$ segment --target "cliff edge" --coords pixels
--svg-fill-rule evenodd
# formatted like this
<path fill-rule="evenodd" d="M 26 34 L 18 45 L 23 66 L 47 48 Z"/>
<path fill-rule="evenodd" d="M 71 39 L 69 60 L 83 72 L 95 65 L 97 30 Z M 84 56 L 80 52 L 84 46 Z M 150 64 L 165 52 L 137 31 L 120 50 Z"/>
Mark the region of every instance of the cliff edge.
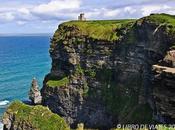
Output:
<path fill-rule="evenodd" d="M 173 108 L 174 101 L 167 102 L 171 111 L 168 115 L 169 121 L 166 118 L 167 111 L 161 112 L 160 106 L 165 105 L 162 101 L 156 100 L 155 91 L 157 88 L 154 81 L 155 74 L 151 67 L 156 64 L 168 65 L 162 62 L 165 58 L 168 51 L 173 51 L 175 43 L 175 17 L 167 14 L 151 14 L 153 15 L 136 20 L 86 21 L 72 21 L 61 24 L 56 31 L 51 41 L 50 51 L 50 55 L 52 59 L 52 65 L 51 72 L 45 77 L 44 84 L 42 89 L 43 105 L 48 106 L 53 112 L 58 114 L 61 116 L 74 128 L 76 124 L 81 122 L 85 124 L 85 127 L 92 128 L 100 128 L 105 129 L 114 127 L 118 123 L 153 123 L 156 121 L 164 123 L 168 123 L 174 120 L 174 106 Z M 163 93 L 169 91 L 169 88 L 162 88 Z M 164 94 L 167 98 L 174 92 L 174 88 L 170 95 Z M 175 66 L 169 66 L 173 68 Z"/>

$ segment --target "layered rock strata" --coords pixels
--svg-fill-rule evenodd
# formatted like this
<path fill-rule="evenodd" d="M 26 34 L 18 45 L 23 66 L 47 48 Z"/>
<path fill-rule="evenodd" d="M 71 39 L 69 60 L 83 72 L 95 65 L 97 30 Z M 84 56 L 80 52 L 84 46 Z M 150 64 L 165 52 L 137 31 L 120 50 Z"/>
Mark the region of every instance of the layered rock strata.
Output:
<path fill-rule="evenodd" d="M 114 127 L 118 123 L 154 123 L 155 120 L 162 122 L 163 118 L 161 110 L 166 109 L 163 103 L 158 103 L 155 99 L 157 86 L 152 82 L 155 76 L 154 72 L 152 70 L 152 66 L 164 59 L 170 48 L 174 46 L 175 38 L 174 16 L 163 14 L 156 14 L 136 20 L 103 21 L 93 21 L 79 22 L 73 21 L 61 24 L 55 33 L 51 42 L 50 53 L 52 60 L 52 65 L 51 72 L 45 77 L 44 84 L 42 89 L 43 105 L 47 106 L 54 112 L 60 115 L 73 127 L 82 122 L 89 128 L 98 128 L 105 129 Z M 172 106 L 172 110 L 169 115 L 173 114 L 174 110 Z M 166 116 L 168 110 L 164 111 Z M 168 100 L 167 103 L 172 104 Z M 169 96 L 165 94 L 164 96 Z"/>

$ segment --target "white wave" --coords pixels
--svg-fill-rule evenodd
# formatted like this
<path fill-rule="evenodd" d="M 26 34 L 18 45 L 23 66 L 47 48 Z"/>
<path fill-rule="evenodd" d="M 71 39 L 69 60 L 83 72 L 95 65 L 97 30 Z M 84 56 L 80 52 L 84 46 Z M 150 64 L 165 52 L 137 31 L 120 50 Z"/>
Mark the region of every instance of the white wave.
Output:
<path fill-rule="evenodd" d="M 3 100 L 5 101 L 0 101 L 0 106 L 4 106 L 10 103 L 9 102 L 8 100 L 7 100 Z"/>
<path fill-rule="evenodd" d="M 3 125 L 0 121 L 0 130 L 3 130 Z"/>

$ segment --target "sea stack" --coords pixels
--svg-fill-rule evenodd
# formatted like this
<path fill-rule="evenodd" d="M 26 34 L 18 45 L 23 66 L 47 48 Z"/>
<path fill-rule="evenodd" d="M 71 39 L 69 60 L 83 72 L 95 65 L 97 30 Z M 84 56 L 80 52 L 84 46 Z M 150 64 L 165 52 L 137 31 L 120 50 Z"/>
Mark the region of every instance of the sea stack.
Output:
<path fill-rule="evenodd" d="M 34 104 L 41 104 L 42 98 L 41 94 L 39 90 L 38 82 L 37 82 L 36 78 L 33 78 L 31 85 L 31 87 L 29 93 L 29 98 L 32 102 Z"/>

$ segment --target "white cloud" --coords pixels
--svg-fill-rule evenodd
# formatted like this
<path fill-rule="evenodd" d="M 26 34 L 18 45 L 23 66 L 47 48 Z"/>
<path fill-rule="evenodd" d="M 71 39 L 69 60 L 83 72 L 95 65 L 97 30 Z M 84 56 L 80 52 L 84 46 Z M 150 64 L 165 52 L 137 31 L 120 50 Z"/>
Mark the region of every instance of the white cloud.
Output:
<path fill-rule="evenodd" d="M 43 2 L 39 4 L 33 5 L 27 5 L 19 4 L 19 3 L 15 5 L 14 6 L 8 3 L 6 9 L 5 7 L 0 5 L 0 22 L 8 22 L 13 21 L 17 23 L 18 25 L 22 25 L 23 23 L 20 21 L 30 21 L 30 22 L 46 20 L 47 21 L 58 20 L 56 21 L 63 20 L 73 19 L 79 15 L 75 12 L 80 9 L 81 0 L 52 0 L 49 2 L 45 3 Z"/>
<path fill-rule="evenodd" d="M 104 16 L 111 17 L 116 17 L 118 15 L 120 15 L 118 14 L 122 12 L 121 11 L 117 9 L 115 10 L 106 10 L 106 12 L 104 12 Z"/>
<path fill-rule="evenodd" d="M 174 15 L 175 15 L 175 9 L 171 9 L 173 10 L 168 10 L 167 13 Z"/>
<path fill-rule="evenodd" d="M 130 13 L 128 14 L 132 14 L 136 12 L 137 10 L 129 6 L 125 7 L 124 6 L 124 11 Z"/>
<path fill-rule="evenodd" d="M 85 15 L 88 19 L 118 19 L 135 18 L 141 18 L 141 17 L 150 15 L 152 13 L 166 13 L 175 14 L 174 6 L 173 8 L 171 5 L 167 5 L 163 3 L 161 4 L 152 4 L 134 5 L 124 6 L 116 8 L 117 9 L 108 7 L 102 8 L 98 8 L 98 7 L 94 9 L 90 9 L 90 11 L 86 10 Z"/>
<path fill-rule="evenodd" d="M 18 12 L 24 14 L 29 15 L 30 13 L 29 9 L 23 7 L 23 8 L 18 9 Z"/>
<path fill-rule="evenodd" d="M 156 13 L 157 11 L 157 13 L 162 11 L 163 12 L 164 11 L 165 13 L 166 10 L 172 8 L 170 6 L 164 5 L 150 5 L 146 6 L 142 6 L 144 7 L 141 9 L 143 17 L 144 16 L 148 15 L 152 13 Z"/>
<path fill-rule="evenodd" d="M 80 7 L 80 0 L 70 0 L 72 1 L 68 0 L 54 0 L 50 1 L 50 2 L 46 4 L 42 4 L 37 6 L 33 9 L 33 12 L 40 13 L 53 13 L 61 10 L 72 9 L 76 9 Z"/>
<path fill-rule="evenodd" d="M 14 17 L 13 13 L 9 12 L 2 12 L 4 13 L 0 13 L 0 21 L 5 22 L 9 22 L 14 20 L 15 19 L 15 15 Z"/>
<path fill-rule="evenodd" d="M 139 18 L 150 14 L 151 13 L 167 13 L 174 14 L 175 16 L 175 2 L 174 2 L 170 0 L 153 0 L 155 1 L 149 0 L 124 0 L 116 2 L 116 0 L 94 0 L 93 2 L 89 0 L 39 0 L 36 2 L 33 0 L 28 1 L 24 3 L 23 0 L 9 1 L 8 0 L 3 2 L 4 3 L 0 5 L 0 21 L 1 25 L 5 25 L 4 23 L 19 25 L 22 27 L 21 25 L 27 25 L 25 27 L 30 29 L 30 26 L 33 25 L 33 27 L 37 23 L 41 24 L 40 27 L 47 27 L 51 26 L 53 27 L 57 27 L 57 24 L 64 21 L 77 19 L 77 17 L 79 13 L 84 12 L 87 19 L 118 19 L 135 18 Z"/>
<path fill-rule="evenodd" d="M 17 21 L 16 23 L 19 25 L 23 25 L 27 23 L 24 21 Z"/>
<path fill-rule="evenodd" d="M 142 2 L 139 2 L 139 6 L 138 4 L 134 5 L 128 5 L 125 0 L 125 4 L 124 6 L 122 2 L 112 4 L 108 1 L 109 5 L 105 4 L 98 6 L 98 4 L 94 5 L 90 2 L 89 1 L 87 5 L 86 2 L 88 1 L 84 2 L 85 0 L 51 0 L 48 2 L 41 2 L 34 5 L 30 4 L 25 5 L 21 4 L 14 5 L 14 6 L 10 5 L 5 8 L 3 8 L 5 7 L 0 5 L 0 22 L 4 21 L 9 22 L 14 20 L 20 25 L 18 21 L 32 22 L 37 21 L 62 21 L 74 19 L 77 19 L 77 17 L 80 12 L 84 12 L 87 18 L 90 19 L 108 19 L 129 18 L 138 18 L 143 16 L 148 15 L 151 13 L 159 13 L 161 12 L 175 14 L 174 8 L 173 5 L 169 4 L 161 3 L 157 4 L 149 2 L 150 3 L 141 3 L 146 1 L 147 0 L 142 0 Z M 121 6 L 116 6 L 121 4 L 123 5 Z M 128 1 L 129 4 L 132 1 Z M 155 1 L 153 1 L 157 3 L 159 2 Z M 93 5 L 93 8 L 90 7 Z M 104 2 L 103 0 L 101 1 Z"/>

